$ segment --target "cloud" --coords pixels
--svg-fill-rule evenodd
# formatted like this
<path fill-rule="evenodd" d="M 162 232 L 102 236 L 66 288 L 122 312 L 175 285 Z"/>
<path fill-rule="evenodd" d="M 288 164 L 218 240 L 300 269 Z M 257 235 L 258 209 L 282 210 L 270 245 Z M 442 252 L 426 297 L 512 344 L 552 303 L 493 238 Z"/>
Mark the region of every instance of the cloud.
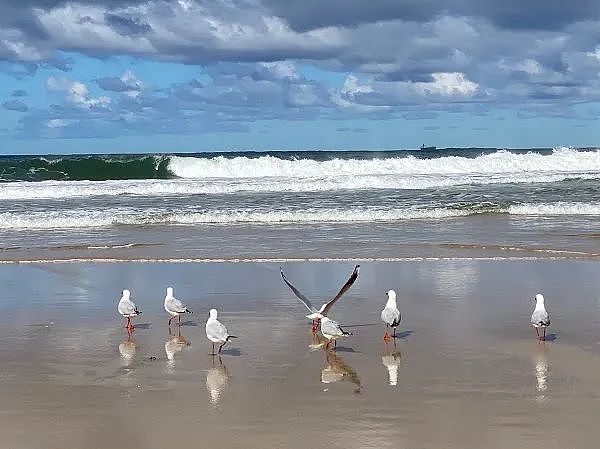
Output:
<path fill-rule="evenodd" d="M 290 2 L 286 0 L 265 0 L 264 4 L 275 14 L 289 22 L 293 29 L 301 31 L 330 26 L 355 27 L 367 23 L 397 20 L 420 23 L 429 22 L 444 14 L 451 16 L 466 16 L 484 19 L 501 28 L 514 29 L 559 30 L 572 23 L 585 20 L 599 20 L 600 10 L 595 0 L 579 0 L 568 2 L 561 0 L 506 0 L 501 2 L 476 0 L 381 0 L 369 2 L 360 0 L 331 0 L 324 2 L 317 0 L 305 0 L 301 2 Z"/>
<path fill-rule="evenodd" d="M 95 80 L 99 87 L 105 91 L 120 92 L 134 92 L 142 90 L 142 84 L 131 71 L 127 71 L 120 77 L 105 77 Z"/>
<path fill-rule="evenodd" d="M 86 84 L 79 81 L 73 81 L 67 78 L 51 76 L 47 79 L 46 86 L 49 91 L 54 92 L 64 92 L 66 95 L 66 100 L 71 104 L 79 108 L 96 110 L 109 107 L 111 102 L 110 98 L 106 96 L 101 96 L 95 97 L 91 96 L 89 89 Z"/>
<path fill-rule="evenodd" d="M 17 90 L 13 90 L 13 91 L 11 94 L 12 97 L 24 97 L 28 94 L 27 93 L 25 90 L 19 89 L 15 89 Z"/>
<path fill-rule="evenodd" d="M 13 99 L 11 100 L 7 100 L 7 101 L 3 103 L 4 108 L 8 110 L 19 112 L 26 112 L 28 109 L 27 105 L 22 101 L 17 99 Z"/>
<path fill-rule="evenodd" d="M 130 36 L 143 35 L 152 32 L 152 28 L 149 24 L 145 22 L 140 17 L 112 14 L 111 12 L 104 15 L 105 24 L 107 24 L 120 34 L 124 36 Z"/>
<path fill-rule="evenodd" d="M 189 133 L 218 129 L 245 130 L 249 124 L 259 120 L 301 120 L 363 118 L 427 119 L 443 112 L 482 114 L 494 108 L 519 111 L 525 116 L 558 116 L 574 105 L 600 100 L 600 11 L 595 0 L 544 0 L 493 2 L 477 0 L 343 0 L 290 2 L 281 0 L 70 0 L 7 0 L 0 18 L 0 70 L 20 80 L 50 69 L 54 75 L 45 83 L 54 106 L 27 111 L 21 127 L 32 133 L 53 131 L 52 136 L 93 136 L 147 134 L 162 132 Z M 152 91 L 130 71 L 119 75 L 107 63 L 107 72 L 95 74 L 94 79 L 74 80 L 55 70 L 69 71 L 74 62 L 63 54 L 67 51 L 105 59 L 117 55 L 198 66 L 197 78 Z M 311 80 L 310 71 L 320 74 Z"/>

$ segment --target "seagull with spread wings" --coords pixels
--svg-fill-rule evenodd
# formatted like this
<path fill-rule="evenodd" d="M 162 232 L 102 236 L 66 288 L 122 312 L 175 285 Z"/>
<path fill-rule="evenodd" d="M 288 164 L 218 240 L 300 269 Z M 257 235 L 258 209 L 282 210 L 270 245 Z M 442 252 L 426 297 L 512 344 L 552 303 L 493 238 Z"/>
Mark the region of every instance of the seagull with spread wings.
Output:
<path fill-rule="evenodd" d="M 356 265 L 350 277 L 342 287 L 335 297 L 334 297 L 324 304 L 318 309 L 314 307 L 308 298 L 304 295 L 293 285 L 289 282 L 284 273 L 282 267 L 280 270 L 283 281 L 285 282 L 295 295 L 311 313 L 305 316 L 312 320 L 313 324 L 312 328 L 313 332 L 317 331 L 319 323 L 322 318 L 327 316 L 328 313 L 333 306 L 352 286 L 358 277 L 360 265 Z"/>

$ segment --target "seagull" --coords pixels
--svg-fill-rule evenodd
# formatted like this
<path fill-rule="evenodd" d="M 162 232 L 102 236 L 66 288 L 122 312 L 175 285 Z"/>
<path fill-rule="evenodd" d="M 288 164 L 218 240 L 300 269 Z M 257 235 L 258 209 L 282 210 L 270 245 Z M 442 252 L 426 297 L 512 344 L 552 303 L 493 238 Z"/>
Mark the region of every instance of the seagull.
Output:
<path fill-rule="evenodd" d="M 381 313 L 381 317 L 382 321 L 386 324 L 386 331 L 383 337 L 384 341 L 389 341 L 390 337 L 388 333 L 389 326 L 393 328 L 393 334 L 392 338 L 396 338 L 396 328 L 400 323 L 401 319 L 401 315 L 397 307 L 396 300 L 396 294 L 394 290 L 389 290 L 386 294 L 388 299 L 386 304 L 384 308 Z"/>
<path fill-rule="evenodd" d="M 168 287 L 164 302 L 164 308 L 171 316 L 168 323 L 170 328 L 172 320 L 176 317 L 178 317 L 178 324 L 181 325 L 181 320 L 180 315 L 184 313 L 193 313 L 182 302 L 173 296 L 173 287 Z"/>
<path fill-rule="evenodd" d="M 313 321 L 312 331 L 315 333 L 318 327 L 319 320 L 326 316 L 337 300 L 339 300 L 351 287 L 358 277 L 360 265 L 356 265 L 350 277 L 342 287 L 335 297 L 334 297 L 318 309 L 313 306 L 309 299 L 304 296 L 301 292 L 288 281 L 281 267 L 280 270 L 283 281 L 285 282 L 295 295 L 305 306 L 309 310 L 310 314 L 305 316 Z"/>
<path fill-rule="evenodd" d="M 214 343 L 220 343 L 218 350 L 218 354 L 221 354 L 222 348 L 229 340 L 233 338 L 238 338 L 235 336 L 229 335 L 227 329 L 217 318 L 218 313 L 216 309 L 211 309 L 209 313 L 209 317 L 206 323 L 206 335 L 208 339 L 212 342 L 212 351 L 211 355 L 216 355 L 214 348 Z"/>
<path fill-rule="evenodd" d="M 328 348 L 332 339 L 334 342 L 334 349 L 337 344 L 337 340 L 339 337 L 353 335 L 353 334 L 342 329 L 340 325 L 336 322 L 325 316 L 321 317 L 321 332 L 324 337 L 329 340 L 324 348 Z"/>
<path fill-rule="evenodd" d="M 536 305 L 531 317 L 531 325 L 535 327 L 538 340 L 545 341 L 546 335 L 546 329 L 550 324 L 550 317 L 544 306 L 544 298 L 542 294 L 537 294 L 535 297 Z M 540 336 L 539 328 L 543 328 L 543 334 L 544 335 Z"/>
<path fill-rule="evenodd" d="M 126 328 L 130 331 L 134 331 L 135 327 L 131 322 L 131 318 L 140 314 L 141 314 L 136 305 L 130 298 L 130 290 L 126 289 L 122 291 L 122 296 L 118 304 L 118 311 L 121 315 L 127 319 Z"/>

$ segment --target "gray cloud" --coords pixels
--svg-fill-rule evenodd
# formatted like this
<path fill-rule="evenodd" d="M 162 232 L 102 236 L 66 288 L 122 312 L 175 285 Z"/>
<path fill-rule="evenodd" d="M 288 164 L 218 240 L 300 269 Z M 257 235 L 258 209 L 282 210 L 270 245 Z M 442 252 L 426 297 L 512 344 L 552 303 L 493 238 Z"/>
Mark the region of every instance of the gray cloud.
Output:
<path fill-rule="evenodd" d="M 120 77 L 105 77 L 95 80 L 99 87 L 105 91 L 118 92 L 123 92 L 140 91 L 142 88 L 142 84 L 131 72 L 127 72 Z"/>
<path fill-rule="evenodd" d="M 285 0 L 265 0 L 264 2 L 274 13 L 288 21 L 294 29 L 302 31 L 330 26 L 355 27 L 362 24 L 393 20 L 398 20 L 423 23 L 431 21 L 443 15 L 477 17 L 487 20 L 501 28 L 512 29 L 530 29 L 559 30 L 572 23 L 583 20 L 596 20 L 600 18 L 600 9 L 596 0 L 577 0 L 568 2 L 561 0 L 532 0 L 526 1 L 516 0 L 494 1 L 470 0 L 376 0 L 367 2 L 362 0 L 332 0 L 325 2 L 318 0 L 307 0 L 300 2 L 289 2 Z"/>
<path fill-rule="evenodd" d="M 120 15 L 109 13 L 105 13 L 104 18 L 106 23 L 120 34 L 124 36 L 134 36 L 143 35 L 152 32 L 152 27 L 141 18 L 133 16 Z"/>
<path fill-rule="evenodd" d="M 41 67 L 69 71 L 72 63 L 62 52 L 74 52 L 96 57 L 119 55 L 202 66 L 203 76 L 153 93 L 133 76 L 98 76 L 93 82 L 106 94 L 96 97 L 76 84 L 53 93 L 60 96 L 55 107 L 28 112 L 21 122 L 23 130 L 40 135 L 106 135 L 122 130 L 123 134 L 197 131 L 227 127 L 239 131 L 255 120 L 367 117 L 395 117 L 422 120 L 443 112 L 483 114 L 491 108 L 509 108 L 527 116 L 557 116 L 572 105 L 600 100 L 600 9 L 596 0 L 541 0 L 496 2 L 476 0 L 343 0 L 290 2 L 282 0 L 119 1 L 115 0 L 8 0 L 0 18 L 0 70 L 21 79 L 32 75 Z M 298 68 L 301 64 L 344 74 L 342 85 L 307 79 Z M 563 112 L 568 117 L 582 116 Z"/>
<path fill-rule="evenodd" d="M 17 90 L 13 90 L 13 91 L 11 94 L 12 97 L 24 97 L 28 94 L 27 93 L 25 90 L 19 89 L 15 89 Z"/>
<path fill-rule="evenodd" d="M 19 112 L 26 112 L 28 109 L 27 105 L 22 101 L 17 99 L 13 99 L 11 100 L 7 100 L 7 101 L 3 103 L 4 108 L 8 110 Z"/>

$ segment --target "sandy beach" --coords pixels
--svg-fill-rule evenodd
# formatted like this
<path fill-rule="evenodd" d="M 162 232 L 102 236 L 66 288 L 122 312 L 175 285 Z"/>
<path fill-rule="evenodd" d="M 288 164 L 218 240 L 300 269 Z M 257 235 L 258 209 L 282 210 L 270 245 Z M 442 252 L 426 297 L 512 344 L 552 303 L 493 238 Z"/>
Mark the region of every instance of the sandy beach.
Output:
<path fill-rule="evenodd" d="M 466 260 L 362 263 L 359 280 L 330 314 L 355 334 L 340 342 L 337 352 L 325 351 L 311 334 L 304 309 L 282 282 L 275 263 L 149 264 L 144 263 L 7 265 L 0 267 L 3 294 L 0 303 L 0 432 L 3 448 L 103 448 L 107 447 L 158 448 L 168 446 L 241 448 L 362 447 L 451 448 L 593 448 L 600 434 L 595 425 L 599 401 L 600 339 L 596 336 L 600 318 L 596 261 L 480 261 Z M 286 274 L 317 303 L 333 295 L 352 269 L 352 263 L 285 263 Z M 219 308 L 220 318 L 238 338 L 228 346 L 220 359 L 209 356 L 210 346 L 204 334 L 204 323 L 212 306 Z M 396 288 L 403 319 L 396 342 L 384 345 L 379 317 L 387 288 Z M 552 318 L 549 341 L 538 344 L 528 323 L 533 305 L 531 299 L 537 291 L 544 291 Z M 162 301 L 168 284 L 195 311 L 170 336 Z M 121 289 L 131 288 L 133 297 L 143 312 L 130 340 L 115 309 Z"/>

